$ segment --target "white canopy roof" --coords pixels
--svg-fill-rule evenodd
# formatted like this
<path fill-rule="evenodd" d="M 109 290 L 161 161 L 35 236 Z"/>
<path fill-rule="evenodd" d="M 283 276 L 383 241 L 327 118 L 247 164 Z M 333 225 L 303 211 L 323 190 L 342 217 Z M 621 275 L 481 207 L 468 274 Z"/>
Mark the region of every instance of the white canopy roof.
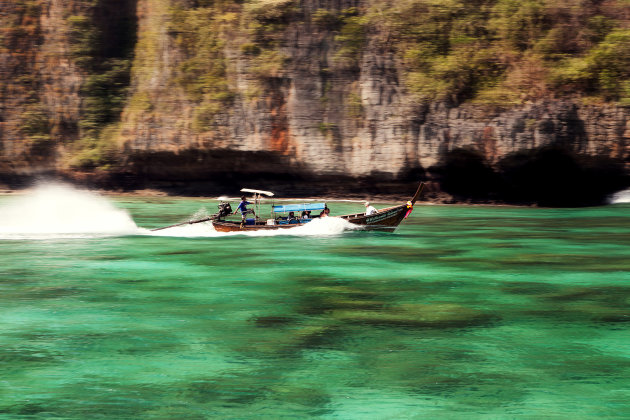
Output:
<path fill-rule="evenodd" d="M 239 191 L 244 192 L 259 194 L 269 196 L 274 196 L 274 193 L 267 191 L 253 189 L 243 188 Z"/>

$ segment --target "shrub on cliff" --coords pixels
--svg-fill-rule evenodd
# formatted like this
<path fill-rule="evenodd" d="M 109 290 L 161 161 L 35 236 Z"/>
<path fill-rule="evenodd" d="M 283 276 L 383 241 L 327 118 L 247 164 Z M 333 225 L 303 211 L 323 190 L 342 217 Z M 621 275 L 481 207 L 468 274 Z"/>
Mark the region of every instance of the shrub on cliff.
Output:
<path fill-rule="evenodd" d="M 257 1 L 248 2 L 245 7 L 245 11 L 252 18 L 264 25 L 264 24 L 285 23 L 289 18 L 298 5 L 295 0 L 255 0 Z"/>
<path fill-rule="evenodd" d="M 342 17 L 338 14 L 333 11 L 325 9 L 317 9 L 311 16 L 311 21 L 318 27 L 322 29 L 329 30 L 337 30 L 342 23 Z"/>
<path fill-rule="evenodd" d="M 340 16 L 341 25 L 334 38 L 335 41 L 339 46 L 333 58 L 334 66 L 339 69 L 354 70 L 359 68 L 359 60 L 366 41 L 366 19 L 358 15 L 358 11 L 353 7 L 342 12 Z"/>
<path fill-rule="evenodd" d="M 20 116 L 20 130 L 22 134 L 26 136 L 30 152 L 35 155 L 43 155 L 47 154 L 52 146 L 50 131 L 51 129 L 50 118 L 44 107 L 39 103 L 34 103 L 27 106 Z"/>

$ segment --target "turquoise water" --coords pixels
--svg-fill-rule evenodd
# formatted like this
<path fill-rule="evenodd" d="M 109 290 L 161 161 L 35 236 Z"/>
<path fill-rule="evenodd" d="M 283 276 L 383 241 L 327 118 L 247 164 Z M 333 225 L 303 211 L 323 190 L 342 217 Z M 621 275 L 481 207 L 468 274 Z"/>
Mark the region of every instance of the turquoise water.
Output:
<path fill-rule="evenodd" d="M 630 204 L 583 209 L 555 209 L 449 206 L 418 206 L 395 234 L 342 231 L 333 223 L 290 235 L 245 236 L 213 233 L 208 226 L 198 225 L 152 234 L 143 229 L 172 224 L 195 214 L 214 213 L 216 201 L 176 198 L 102 198 L 55 191 L 48 195 L 0 198 L 0 363 L 0 418 L 294 419 L 555 418 L 630 418 Z M 360 203 L 331 202 L 332 214 L 359 211 Z"/>

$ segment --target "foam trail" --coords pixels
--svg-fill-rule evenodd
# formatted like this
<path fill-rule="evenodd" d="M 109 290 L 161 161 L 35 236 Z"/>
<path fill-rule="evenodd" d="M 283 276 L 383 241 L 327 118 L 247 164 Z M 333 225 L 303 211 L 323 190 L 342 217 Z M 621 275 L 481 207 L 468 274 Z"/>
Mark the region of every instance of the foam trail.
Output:
<path fill-rule="evenodd" d="M 315 219 L 305 225 L 287 229 L 265 230 L 238 232 L 217 232 L 212 226 L 211 222 L 207 222 L 189 225 L 178 226 L 154 232 L 148 231 L 142 232 L 148 235 L 157 236 L 186 237 L 223 237 L 239 235 L 243 235 L 253 237 L 286 236 L 329 236 L 342 234 L 344 231 L 360 229 L 360 227 L 352 224 L 345 220 L 335 217 L 329 217 L 327 218 Z"/>
<path fill-rule="evenodd" d="M 141 229 L 141 233 L 148 236 L 175 237 L 218 237 L 223 235 L 216 231 L 212 225 L 211 221 L 192 224 L 185 224 L 180 226 L 176 226 L 156 231 L 152 231 L 147 229 Z"/>
<path fill-rule="evenodd" d="M 334 217 L 315 219 L 307 224 L 289 229 L 267 230 L 240 232 L 217 232 L 209 222 L 182 225 L 154 232 L 137 226 L 126 211 L 117 208 L 105 198 L 89 191 L 79 190 L 68 185 L 56 183 L 41 184 L 24 195 L 10 198 L 0 209 L 0 239 L 44 239 L 67 238 L 84 238 L 108 236 L 138 235 L 176 237 L 206 237 L 215 238 L 243 235 L 254 237 L 283 236 L 322 236 L 339 235 L 345 231 L 360 228 L 342 219 Z M 192 216 L 192 220 L 208 217 L 205 209 L 201 209 Z"/>
<path fill-rule="evenodd" d="M 630 189 L 626 189 L 618 192 L 612 195 L 609 200 L 609 204 L 613 204 L 630 203 Z"/>
<path fill-rule="evenodd" d="M 361 227 L 350 223 L 346 220 L 336 217 L 327 217 L 325 218 L 317 218 L 306 224 L 297 228 L 288 230 L 286 234 L 302 236 L 311 235 L 337 235 L 349 230 L 359 230 Z"/>
<path fill-rule="evenodd" d="M 117 208 L 106 199 L 88 191 L 76 189 L 64 184 L 51 183 L 39 185 L 29 192 L 10 201 L 0 208 L 0 238 L 7 239 L 35 238 L 37 239 L 75 237 L 84 237 L 138 234 L 139 229 L 126 211 Z"/>
<path fill-rule="evenodd" d="M 250 236 L 279 236 L 283 235 L 294 236 L 326 236 L 339 235 L 348 230 L 354 230 L 361 227 L 354 225 L 343 219 L 335 217 L 327 217 L 325 218 L 317 218 L 306 224 L 305 225 L 287 229 L 267 230 L 239 233 L 241 232 L 235 232 L 232 234 L 242 234 Z"/>

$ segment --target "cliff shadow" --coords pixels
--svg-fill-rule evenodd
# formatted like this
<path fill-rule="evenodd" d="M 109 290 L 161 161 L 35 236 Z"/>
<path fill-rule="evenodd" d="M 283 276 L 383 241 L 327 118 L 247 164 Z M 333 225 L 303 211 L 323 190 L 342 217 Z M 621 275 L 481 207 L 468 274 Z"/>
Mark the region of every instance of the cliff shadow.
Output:
<path fill-rule="evenodd" d="M 135 181 L 136 187 L 160 189 L 170 194 L 185 195 L 200 195 L 234 193 L 244 187 L 266 189 L 285 190 L 306 181 L 308 174 L 305 169 L 292 163 L 288 157 L 274 152 L 262 151 L 238 151 L 225 149 L 206 151 L 190 149 L 178 152 L 137 152 L 130 155 L 124 169 Z"/>
<path fill-rule="evenodd" d="M 127 163 L 120 172 L 126 174 L 127 179 L 133 181 L 134 188 L 152 188 L 165 191 L 170 194 L 185 195 L 233 194 L 244 187 L 275 191 L 279 195 L 297 197 L 308 197 L 317 196 L 338 197 L 343 196 L 362 197 L 366 194 L 372 197 L 376 195 L 390 196 L 399 195 L 405 197 L 414 192 L 419 180 L 424 179 L 425 171 L 420 167 L 406 168 L 398 175 L 376 172 L 358 177 L 345 174 L 317 174 L 304 165 L 295 163 L 290 157 L 279 153 L 267 151 L 239 151 L 222 149 L 209 151 L 187 150 L 176 153 L 170 152 L 136 152 L 129 156 Z"/>
<path fill-rule="evenodd" d="M 534 204 L 547 207 L 573 207 L 601 205 L 606 203 L 606 198 L 612 193 L 623 189 L 630 185 L 630 178 L 621 160 L 603 156 L 594 156 L 578 153 L 560 144 L 519 151 L 508 155 L 493 166 L 481 153 L 469 148 L 455 149 L 444 153 L 439 163 L 428 170 L 435 177 L 443 191 L 453 195 L 457 201 L 466 201 L 481 202 L 488 201 L 530 205 Z"/>

